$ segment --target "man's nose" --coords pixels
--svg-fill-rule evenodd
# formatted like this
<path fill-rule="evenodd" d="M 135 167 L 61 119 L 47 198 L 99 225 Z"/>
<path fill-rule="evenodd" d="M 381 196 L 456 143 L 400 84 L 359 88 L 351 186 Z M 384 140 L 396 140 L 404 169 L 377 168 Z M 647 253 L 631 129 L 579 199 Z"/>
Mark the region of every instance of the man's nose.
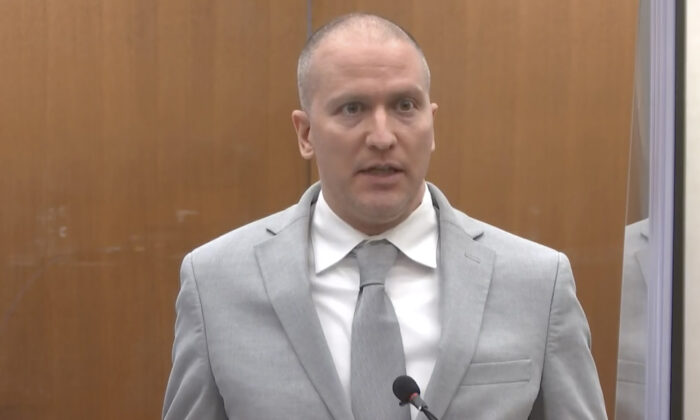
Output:
<path fill-rule="evenodd" d="M 366 140 L 368 146 L 374 148 L 381 150 L 390 149 L 396 142 L 396 137 L 391 127 L 391 122 L 385 109 L 379 106 L 372 114 L 369 131 L 367 135 Z"/>

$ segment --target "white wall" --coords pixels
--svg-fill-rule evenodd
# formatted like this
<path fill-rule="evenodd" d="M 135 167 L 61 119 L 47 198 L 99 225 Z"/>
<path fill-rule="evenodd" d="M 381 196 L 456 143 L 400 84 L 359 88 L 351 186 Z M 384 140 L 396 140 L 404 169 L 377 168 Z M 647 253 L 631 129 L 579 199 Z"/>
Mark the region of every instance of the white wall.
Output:
<path fill-rule="evenodd" d="M 686 147 L 685 240 L 685 340 L 684 381 L 685 419 L 696 419 L 700 410 L 700 360 L 697 356 L 700 352 L 700 309 L 700 0 L 686 0 L 687 9 L 686 78 Z"/>

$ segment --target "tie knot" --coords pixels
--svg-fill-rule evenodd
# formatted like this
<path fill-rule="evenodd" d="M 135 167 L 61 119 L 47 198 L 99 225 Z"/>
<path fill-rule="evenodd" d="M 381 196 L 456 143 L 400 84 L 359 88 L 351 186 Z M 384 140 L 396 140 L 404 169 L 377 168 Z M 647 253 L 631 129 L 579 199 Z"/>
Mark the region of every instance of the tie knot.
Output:
<path fill-rule="evenodd" d="M 394 263 L 398 254 L 398 250 L 393 244 L 386 240 L 366 242 L 361 244 L 356 248 L 355 253 L 357 258 L 360 276 L 360 289 L 370 284 L 383 285 L 385 281 L 387 273 Z"/>

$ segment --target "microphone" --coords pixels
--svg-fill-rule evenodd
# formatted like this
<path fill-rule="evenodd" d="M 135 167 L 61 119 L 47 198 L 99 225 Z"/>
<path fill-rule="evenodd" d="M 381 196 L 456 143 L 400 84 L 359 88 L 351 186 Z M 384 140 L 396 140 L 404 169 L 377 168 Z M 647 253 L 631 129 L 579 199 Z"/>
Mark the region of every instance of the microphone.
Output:
<path fill-rule="evenodd" d="M 393 383 L 393 393 L 399 400 L 401 406 L 411 403 L 430 420 L 438 420 L 428 409 L 427 405 L 420 396 L 420 389 L 414 379 L 407 375 L 401 375 L 396 378 Z"/>

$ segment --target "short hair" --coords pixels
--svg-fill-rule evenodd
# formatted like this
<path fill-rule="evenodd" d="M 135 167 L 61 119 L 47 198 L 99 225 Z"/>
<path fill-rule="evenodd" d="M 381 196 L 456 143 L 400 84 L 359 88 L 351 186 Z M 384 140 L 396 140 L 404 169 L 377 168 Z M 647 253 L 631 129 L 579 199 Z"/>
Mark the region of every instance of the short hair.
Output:
<path fill-rule="evenodd" d="M 399 25 L 387 19 L 374 14 L 360 13 L 352 13 L 337 17 L 315 31 L 307 40 L 299 56 L 297 68 L 297 85 L 300 104 L 303 110 L 307 111 L 310 105 L 309 87 L 309 74 L 311 70 L 313 55 L 324 40 L 345 30 L 364 29 L 376 36 L 380 36 L 386 40 L 401 40 L 410 43 L 419 54 L 423 65 L 428 89 L 430 85 L 430 71 L 424 53 L 413 36 L 406 30 Z"/>

